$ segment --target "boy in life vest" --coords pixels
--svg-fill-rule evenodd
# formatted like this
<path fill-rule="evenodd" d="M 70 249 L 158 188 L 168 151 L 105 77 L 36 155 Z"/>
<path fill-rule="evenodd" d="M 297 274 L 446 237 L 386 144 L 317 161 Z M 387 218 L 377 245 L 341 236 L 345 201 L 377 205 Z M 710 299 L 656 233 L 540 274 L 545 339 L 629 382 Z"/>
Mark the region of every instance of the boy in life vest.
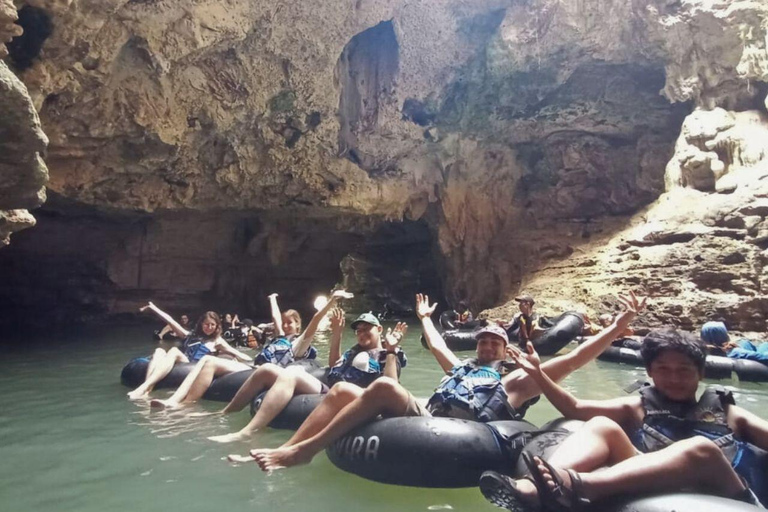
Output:
<path fill-rule="evenodd" d="M 758 504 L 755 493 L 764 499 L 766 494 L 765 462 L 760 462 L 759 450 L 768 448 L 768 422 L 735 405 L 732 394 L 719 387 L 707 388 L 697 401 L 696 396 L 698 386 L 703 376 L 705 354 L 703 345 L 692 335 L 671 328 L 651 332 L 643 341 L 641 352 L 652 385 L 642 388 L 638 396 L 599 401 L 578 399 L 555 383 L 545 372 L 532 345 L 528 345 L 527 353 L 514 356 L 521 368 L 534 378 L 552 404 L 567 418 L 586 421 L 582 428 L 567 438 L 547 461 L 522 453 L 532 478 L 515 480 L 495 472 L 485 472 L 480 481 L 480 489 L 489 501 L 509 510 L 570 510 L 616 495 L 673 492 L 689 489 Z"/>
<path fill-rule="evenodd" d="M 251 449 L 251 455 L 265 472 L 309 462 L 319 452 L 352 429 L 381 415 L 385 417 L 424 416 L 446 416 L 481 421 L 515 418 L 519 420 L 541 392 L 536 383 L 523 369 L 508 372 L 503 362 L 511 352 L 506 333 L 501 327 L 493 325 L 482 329 L 476 334 L 477 342 L 476 357 L 462 362 L 448 347 L 430 318 L 437 304 L 429 304 L 428 296 L 417 294 L 416 299 L 416 312 L 421 321 L 425 339 L 437 362 L 446 374 L 434 395 L 425 406 L 394 379 L 382 377 L 365 389 L 337 384 L 307 419 L 290 440 L 277 449 Z M 633 295 L 622 300 L 627 309 L 619 315 L 613 327 L 586 341 L 570 353 L 547 361 L 542 367 L 552 379 L 559 380 L 598 356 L 611 342 L 616 335 L 624 330 L 644 304 Z"/>

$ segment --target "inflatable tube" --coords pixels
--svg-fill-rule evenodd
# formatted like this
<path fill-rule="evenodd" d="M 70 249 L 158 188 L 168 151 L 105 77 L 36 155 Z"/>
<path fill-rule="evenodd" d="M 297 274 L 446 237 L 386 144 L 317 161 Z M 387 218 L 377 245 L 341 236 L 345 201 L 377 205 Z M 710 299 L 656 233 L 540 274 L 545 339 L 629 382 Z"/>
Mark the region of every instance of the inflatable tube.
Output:
<path fill-rule="evenodd" d="M 448 330 L 452 330 L 456 329 L 454 322 L 456 316 L 455 312 L 451 310 L 447 310 L 442 313 L 439 317 L 439 325 L 441 329 Z"/>
<path fill-rule="evenodd" d="M 639 350 L 622 347 L 618 347 L 610 346 L 603 351 L 603 353 L 598 356 L 598 360 L 609 362 L 622 363 L 637 366 L 644 366 L 644 363 L 640 354 Z"/>
<path fill-rule="evenodd" d="M 268 426 L 276 429 L 297 430 L 299 427 L 314 409 L 318 406 L 325 396 L 324 394 L 307 394 L 305 395 L 298 395 L 293 397 L 282 412 L 270 422 Z M 250 410 L 251 416 L 254 416 L 262 404 L 263 398 L 266 392 L 259 394 L 252 402 Z"/>
<path fill-rule="evenodd" d="M 333 464 L 343 470 L 371 480 L 384 483 L 409 486 L 447 488 L 476 486 L 482 472 L 491 469 L 501 471 L 511 466 L 511 461 L 516 459 L 524 443 L 500 443 L 500 437 L 511 438 L 536 429 L 533 425 L 524 421 L 493 422 L 488 424 L 448 418 L 426 417 L 401 417 L 384 419 L 359 427 L 341 438 L 327 448 L 326 453 Z"/>
<path fill-rule="evenodd" d="M 768 382 L 768 366 L 757 361 L 736 359 L 731 359 L 726 357 L 709 355 L 706 359 L 705 368 L 705 378 L 712 379 L 732 379 L 734 373 L 740 381 L 754 382 Z M 602 361 L 623 363 L 643 367 L 644 363 L 639 350 L 621 347 L 609 347 L 597 358 Z"/>
<path fill-rule="evenodd" d="M 479 327 L 487 324 L 487 320 L 472 320 L 464 323 L 460 328 L 455 325 L 457 314 L 454 310 L 447 310 L 440 315 L 438 323 L 440 328 L 445 331 L 462 329 L 460 330 L 471 331 Z"/>
<path fill-rule="evenodd" d="M 475 339 L 475 330 L 459 330 L 455 329 L 441 332 L 441 335 L 445 341 L 448 348 L 454 351 L 473 351 L 476 349 L 477 343 Z M 429 349 L 422 333 L 421 339 L 422 347 Z"/>
<path fill-rule="evenodd" d="M 583 318 L 580 314 L 573 312 L 566 312 L 551 321 L 554 325 L 549 328 L 540 336 L 533 341 L 534 346 L 540 355 L 553 355 L 558 352 L 582 333 L 584 326 L 584 322 Z"/>
<path fill-rule="evenodd" d="M 672 493 L 660 495 L 640 497 L 634 496 L 624 496 L 609 500 L 602 501 L 584 509 L 584 512 L 680 512 L 684 511 L 709 512 L 755 512 L 760 509 L 743 502 L 709 495 L 690 493 Z M 542 428 L 523 449 L 533 455 L 546 459 L 551 456 L 564 439 L 580 426 L 582 422 L 559 419 L 549 423 Z M 526 475 L 526 469 L 521 458 L 517 464 L 515 471 L 515 477 L 520 478 Z"/>
<path fill-rule="evenodd" d="M 253 370 L 246 370 L 228 374 L 214 379 L 210 387 L 203 396 L 203 399 L 227 402 L 231 400 Z M 149 357 L 139 357 L 128 362 L 122 370 L 121 375 L 121 383 L 130 388 L 136 388 L 145 380 Z M 155 389 L 174 389 L 179 386 L 194 367 L 195 363 L 177 363 L 167 376 L 156 385 Z M 325 370 L 314 360 L 303 360 L 293 364 L 304 366 L 310 374 L 317 377 L 325 374 Z"/>
<path fill-rule="evenodd" d="M 532 342 L 539 354 L 546 356 L 555 354 L 581 334 L 584 326 L 583 318 L 579 313 L 567 312 L 550 321 L 553 325 Z M 460 330 L 445 330 L 441 334 L 449 349 L 453 351 L 468 351 L 476 349 L 475 330 L 458 329 Z M 423 346 L 428 349 L 423 334 L 421 340 Z"/>
<path fill-rule="evenodd" d="M 756 382 L 764 382 L 768 381 L 768 365 L 762 363 L 757 361 L 742 359 L 728 359 L 733 362 L 733 369 L 741 381 Z"/>
<path fill-rule="evenodd" d="M 632 337 L 625 337 L 613 341 L 611 345 L 615 347 L 620 347 L 634 349 L 639 351 L 642 346 L 642 340 L 638 338 Z"/>

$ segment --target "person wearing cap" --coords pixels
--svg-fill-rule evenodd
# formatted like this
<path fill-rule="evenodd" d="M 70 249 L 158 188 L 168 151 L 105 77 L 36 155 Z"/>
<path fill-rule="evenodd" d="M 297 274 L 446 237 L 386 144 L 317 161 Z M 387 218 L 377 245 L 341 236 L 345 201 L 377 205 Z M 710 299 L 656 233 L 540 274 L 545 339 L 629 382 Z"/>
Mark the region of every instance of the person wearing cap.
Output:
<path fill-rule="evenodd" d="M 501 326 L 491 325 L 477 331 L 476 358 L 461 361 L 449 348 L 430 318 L 438 304 L 430 304 L 427 295 L 417 294 L 416 299 L 416 312 L 422 323 L 425 338 L 430 350 L 446 375 L 441 382 L 436 392 L 425 406 L 395 380 L 384 377 L 378 379 L 368 388 L 351 393 L 345 388 L 334 387 L 326 398 L 305 421 L 293 437 L 277 449 L 254 449 L 249 453 L 265 472 L 310 462 L 315 455 L 351 430 L 378 417 L 431 416 L 446 416 L 482 421 L 512 418 L 521 419 L 530 405 L 536 401 L 541 391 L 536 381 L 521 369 L 510 371 L 503 361 L 516 349 L 509 345 L 507 334 Z M 628 324 L 644 306 L 645 300 L 640 301 L 632 292 L 629 297 L 619 299 L 627 308 L 618 316 L 612 327 L 587 340 L 573 351 L 545 362 L 540 367 L 551 379 L 558 381 L 597 357 Z"/>
<path fill-rule="evenodd" d="M 398 346 L 407 329 L 406 323 L 398 323 L 394 329 L 388 329 L 385 337 L 378 319 L 371 313 L 365 313 L 351 324 L 357 338 L 357 344 L 342 355 L 339 349 L 342 337 L 341 332 L 345 323 L 343 310 L 335 308 L 331 316 L 332 333 L 329 354 L 329 365 L 328 384 L 323 383 L 299 367 L 280 368 L 273 365 L 263 365 L 252 374 L 225 408 L 220 413 L 225 414 L 242 410 L 257 396 L 266 390 L 261 406 L 248 424 L 239 431 L 231 434 L 208 437 L 212 441 L 225 443 L 249 438 L 252 434 L 268 425 L 286 407 L 293 396 L 304 394 L 329 393 L 329 386 L 348 386 L 353 389 L 369 384 L 381 375 L 386 375 L 393 379 L 398 378 L 400 368 L 406 365 L 405 355 Z M 316 314 L 324 317 L 329 312 L 324 309 L 332 307 L 339 298 L 351 298 L 351 294 L 336 291 L 323 309 Z M 234 455 L 230 458 L 235 461 L 238 456 Z"/>
<path fill-rule="evenodd" d="M 407 361 L 404 353 L 399 347 L 399 341 L 407 330 L 407 325 L 401 321 L 382 339 L 383 328 L 378 318 L 371 312 L 361 314 L 350 326 L 357 336 L 357 344 L 340 355 L 341 332 L 345 322 L 343 311 L 336 309 L 331 319 L 333 330 L 329 353 L 329 369 L 327 380 L 329 387 L 341 382 L 353 384 L 365 388 L 382 375 L 398 380 L 401 367 L 406 367 Z M 391 343 L 387 340 L 395 335 L 397 343 Z"/>
<path fill-rule="evenodd" d="M 735 359 L 744 359 L 758 361 L 768 365 L 768 343 L 764 342 L 756 345 L 751 341 L 747 339 L 742 339 L 737 342 L 731 340 L 724 322 L 715 321 L 705 322 L 701 329 L 701 339 L 706 345 L 708 352 L 713 355 L 725 356 Z"/>
<path fill-rule="evenodd" d="M 518 304 L 519 310 L 508 324 L 504 326 L 509 336 L 516 338 L 521 348 L 525 347 L 527 343 L 536 337 L 537 332 L 539 330 L 537 314 L 533 313 L 533 308 L 535 301 L 531 295 L 527 294 L 523 294 L 514 298 Z"/>

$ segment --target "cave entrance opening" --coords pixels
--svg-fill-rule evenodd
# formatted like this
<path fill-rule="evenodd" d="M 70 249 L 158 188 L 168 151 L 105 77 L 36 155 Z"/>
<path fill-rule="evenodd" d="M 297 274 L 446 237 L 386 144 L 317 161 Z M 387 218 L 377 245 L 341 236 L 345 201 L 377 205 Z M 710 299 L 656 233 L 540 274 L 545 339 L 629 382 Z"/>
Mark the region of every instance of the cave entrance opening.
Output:
<path fill-rule="evenodd" d="M 341 262 L 342 284 L 359 297 L 353 304 L 357 309 L 381 312 L 393 317 L 406 317 L 414 315 L 415 293 L 425 293 L 435 300 L 442 302 L 444 295 L 440 274 L 441 262 L 432 233 L 426 222 L 405 220 L 401 222 L 385 222 L 364 238 L 353 251 L 346 255 Z"/>
<path fill-rule="evenodd" d="M 51 328 L 77 330 L 79 325 L 139 319 L 138 308 L 150 299 L 174 315 L 186 314 L 193 317 L 206 310 L 238 313 L 241 319 L 266 320 L 269 315 L 267 295 L 278 292 L 281 307 L 298 309 L 306 321 L 312 316 L 314 299 L 341 284 L 357 295 L 345 305 L 351 313 L 370 310 L 378 313 L 388 310 L 399 316 L 412 314 L 415 293 L 422 292 L 441 302 L 443 297 L 433 234 L 425 221 L 390 222 L 363 216 L 342 216 L 316 212 L 309 216 L 231 212 L 163 212 L 152 215 L 117 213 L 63 203 L 52 193 L 50 202 L 36 212 L 37 228 L 19 233 L 12 244 L 0 252 L 0 304 L 4 304 L 0 323 L 5 327 L 27 329 L 36 325 Z"/>

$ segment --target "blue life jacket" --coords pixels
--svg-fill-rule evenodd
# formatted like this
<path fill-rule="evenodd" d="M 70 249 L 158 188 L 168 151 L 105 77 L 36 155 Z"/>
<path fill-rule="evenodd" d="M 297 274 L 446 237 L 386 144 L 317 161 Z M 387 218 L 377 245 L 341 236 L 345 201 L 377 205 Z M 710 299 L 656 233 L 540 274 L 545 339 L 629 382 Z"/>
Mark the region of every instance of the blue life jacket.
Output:
<path fill-rule="evenodd" d="M 183 352 L 189 360 L 191 362 L 197 362 L 205 356 L 213 353 L 214 352 L 205 345 L 209 341 L 202 337 L 191 332 L 184 340 L 182 344 L 182 348 Z"/>
<path fill-rule="evenodd" d="M 645 415 L 642 426 L 632 437 L 633 444 L 641 451 L 645 453 L 656 451 L 671 445 L 675 442 L 697 436 L 702 436 L 714 442 L 723 452 L 736 472 L 745 480 L 761 502 L 765 503 L 768 499 L 768 474 L 766 474 L 766 455 L 764 451 L 746 442 L 736 439 L 733 432 L 727 423 L 727 406 L 735 404 L 733 393 L 720 386 L 708 387 L 697 402 L 675 402 L 670 400 L 654 387 L 649 385 L 640 390 Z"/>
<path fill-rule="evenodd" d="M 386 350 L 382 349 L 375 349 L 367 351 L 368 355 L 368 366 L 365 370 L 352 366 L 355 357 L 363 351 L 358 344 L 345 352 L 338 363 L 330 369 L 327 378 L 328 384 L 331 386 L 342 381 L 351 383 L 362 387 L 366 387 L 383 374 L 386 363 Z M 407 360 L 404 352 L 401 349 L 397 354 L 398 374 L 399 376 L 399 369 L 406 366 Z"/>
<path fill-rule="evenodd" d="M 468 359 L 453 368 L 450 374 L 444 377 L 428 403 L 427 408 L 434 416 L 448 416 L 485 422 L 503 420 L 521 420 L 530 405 L 538 401 L 538 396 L 526 402 L 521 408 L 517 409 L 510 405 L 501 378 L 507 372 L 503 361 L 496 361 L 489 365 L 480 365 L 476 359 Z"/>
<path fill-rule="evenodd" d="M 277 338 L 263 348 L 254 360 L 254 364 L 259 365 L 267 363 L 271 363 L 284 368 L 299 359 L 315 359 L 317 356 L 317 351 L 311 345 L 303 357 L 296 358 L 293 352 L 292 341 L 296 338 L 296 334 Z"/>

